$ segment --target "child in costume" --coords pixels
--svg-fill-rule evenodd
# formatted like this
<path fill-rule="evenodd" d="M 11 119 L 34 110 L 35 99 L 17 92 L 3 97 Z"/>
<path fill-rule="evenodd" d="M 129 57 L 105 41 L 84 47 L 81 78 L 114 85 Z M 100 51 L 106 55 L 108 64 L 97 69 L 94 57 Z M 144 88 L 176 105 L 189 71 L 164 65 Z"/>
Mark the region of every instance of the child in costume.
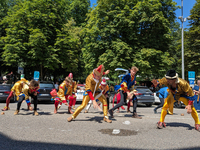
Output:
<path fill-rule="evenodd" d="M 19 112 L 21 105 L 21 104 L 23 101 L 24 100 L 28 101 L 29 102 L 30 102 L 29 97 L 32 97 L 34 101 L 34 115 L 38 116 L 37 109 L 37 102 L 38 104 L 37 96 L 39 92 L 39 83 L 37 81 L 33 80 L 31 80 L 29 84 L 25 82 L 23 83 L 22 92 L 19 96 L 19 98 L 16 111 L 15 111 L 14 115 L 17 115 Z"/>
<path fill-rule="evenodd" d="M 11 91 L 9 95 L 6 100 L 6 106 L 1 110 L 4 111 L 11 109 L 9 107 L 10 99 L 15 95 L 17 99 L 17 102 L 19 100 L 19 96 L 22 91 L 23 83 L 23 82 L 27 82 L 28 84 L 28 82 L 29 81 L 24 78 L 20 79 L 22 80 L 17 81 L 11 89 Z M 32 110 L 34 108 L 31 107 L 31 103 L 29 102 L 28 104 L 27 102 L 28 110 Z"/>
<path fill-rule="evenodd" d="M 69 122 L 70 122 L 77 117 L 80 112 L 84 109 L 90 100 L 92 100 L 94 108 L 97 108 L 98 106 L 97 102 L 96 102 L 94 97 L 95 97 L 100 93 L 96 93 L 99 87 L 99 85 L 101 82 L 102 75 L 110 73 L 108 69 L 104 74 L 104 66 L 102 65 L 101 64 L 98 68 L 94 69 L 92 73 L 86 78 L 85 92 L 83 98 L 82 104 L 78 107 L 72 116 L 67 119 L 68 121 Z M 110 123 L 113 121 L 109 120 L 109 119 L 107 115 L 107 102 L 104 96 L 102 95 L 97 99 L 101 102 L 102 102 L 103 107 L 104 119 L 102 119 L 106 122 Z"/>
<path fill-rule="evenodd" d="M 74 102 L 70 99 L 68 97 L 72 95 L 71 78 L 67 77 L 66 77 L 62 84 L 60 84 L 59 89 L 57 93 L 57 97 L 59 97 L 55 99 L 55 104 L 54 102 L 55 106 L 54 112 L 56 115 L 57 111 L 59 102 L 60 103 L 66 103 L 64 104 L 69 106 L 68 107 L 68 113 L 73 114 L 72 110 L 71 112 L 72 102 Z M 68 105 L 67 100 L 69 100 L 69 105 Z"/>
<path fill-rule="evenodd" d="M 167 109 L 171 106 L 173 106 L 174 100 L 178 100 L 183 102 L 186 105 L 187 113 L 191 114 L 195 122 L 195 129 L 198 131 L 200 131 L 200 124 L 198 115 L 196 110 L 194 106 L 193 105 L 194 98 L 194 94 L 192 89 L 188 83 L 188 82 L 183 79 L 179 78 L 178 75 L 175 70 L 169 70 L 166 74 L 164 78 L 156 80 L 152 80 L 152 84 L 153 83 L 155 87 L 164 85 L 168 87 L 168 93 L 169 93 L 164 103 L 161 114 L 160 120 L 157 124 L 157 128 L 160 129 L 161 129 L 166 126 L 164 122 L 165 117 L 167 113 Z"/>
<path fill-rule="evenodd" d="M 109 88 L 107 84 L 105 79 L 103 79 L 99 87 L 100 94 L 98 94 L 95 98 L 96 101 L 99 106 L 101 103 L 98 99 L 100 96 L 103 96 L 105 100 L 108 96 Z M 85 113 L 88 113 L 89 109 L 90 108 L 92 104 L 92 100 L 90 100 L 86 108 Z M 110 101 L 107 101 L 107 105 L 109 102 Z"/>
<path fill-rule="evenodd" d="M 72 108 L 75 109 L 76 99 L 76 95 L 75 94 L 77 91 L 77 82 L 73 80 L 73 74 L 71 73 L 69 73 L 68 78 L 69 76 L 72 80 L 71 87 L 72 85 L 72 96 L 69 96 L 69 99 L 72 100 Z"/>

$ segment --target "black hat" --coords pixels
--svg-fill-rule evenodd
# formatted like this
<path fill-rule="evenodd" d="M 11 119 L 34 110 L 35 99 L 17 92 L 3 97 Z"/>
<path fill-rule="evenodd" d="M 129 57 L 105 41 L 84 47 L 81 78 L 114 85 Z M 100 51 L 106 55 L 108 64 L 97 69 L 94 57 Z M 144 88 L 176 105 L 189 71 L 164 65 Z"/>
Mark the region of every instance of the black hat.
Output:
<path fill-rule="evenodd" d="M 174 79 L 178 78 L 178 75 L 175 70 L 169 70 L 165 76 L 167 79 Z"/>

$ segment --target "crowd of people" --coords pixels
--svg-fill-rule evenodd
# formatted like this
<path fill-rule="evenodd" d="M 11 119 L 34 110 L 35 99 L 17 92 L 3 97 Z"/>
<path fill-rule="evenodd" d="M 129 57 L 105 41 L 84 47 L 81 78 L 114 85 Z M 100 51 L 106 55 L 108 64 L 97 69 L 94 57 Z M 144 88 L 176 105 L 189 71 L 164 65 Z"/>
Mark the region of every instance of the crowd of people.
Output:
<path fill-rule="evenodd" d="M 109 74 L 109 70 L 104 71 L 104 66 L 100 65 L 91 72 L 86 79 L 85 84 L 85 90 L 83 96 L 82 104 L 76 108 L 75 107 L 76 102 L 77 82 L 73 80 L 73 75 L 71 72 L 60 85 L 56 82 L 55 87 L 50 93 L 54 101 L 55 108 L 54 109 L 54 113 L 56 114 L 59 108 L 64 104 L 68 107 L 68 113 L 72 115 L 67 119 L 69 123 L 76 118 L 82 110 L 86 107 L 85 114 L 89 112 L 90 107 L 93 105 L 94 108 L 103 111 L 103 120 L 108 123 L 112 123 L 112 119 L 116 110 L 120 108 L 124 109 L 123 105 L 127 104 L 127 112 L 131 113 L 130 109 L 131 105 L 133 108 L 133 112 L 132 118 L 142 119 L 142 117 L 137 114 L 137 99 L 136 95 L 137 91 L 134 87 L 136 83 L 136 75 L 139 70 L 138 68 L 134 66 L 130 69 L 130 73 L 123 76 L 120 84 L 110 88 L 116 91 L 115 97 L 113 98 L 117 100 L 117 104 L 113 107 L 109 107 L 109 103 L 108 96 L 109 87 L 105 79 L 102 79 L 102 76 Z M 192 89 L 188 83 L 188 82 L 178 77 L 178 75 L 175 70 L 169 70 L 166 74 L 162 79 L 154 79 L 151 81 L 155 89 L 158 89 L 157 96 L 160 98 L 161 104 L 154 109 L 154 113 L 157 113 L 157 109 L 162 108 L 160 120 L 157 124 L 157 128 L 161 129 L 167 126 L 164 121 L 167 113 L 173 114 L 173 105 L 175 101 L 180 101 L 184 103 L 186 107 L 188 113 L 193 117 L 195 124 L 195 129 L 200 132 L 200 124 L 198 114 L 196 110 L 200 109 L 199 97 L 200 93 L 200 80 L 198 80 L 197 85 Z M 3 111 L 9 110 L 9 105 L 11 97 L 16 96 L 18 101 L 16 110 L 14 115 L 18 115 L 20 110 L 21 102 L 26 101 L 29 110 L 33 110 L 32 106 L 31 108 L 30 98 L 33 98 L 34 104 L 34 115 L 38 116 L 37 109 L 37 95 L 39 92 L 39 82 L 34 80 L 28 81 L 24 78 L 14 84 L 8 97 L 6 101 L 6 105 L 3 109 Z M 101 109 L 100 104 L 103 104 Z M 110 116 L 109 119 L 108 112 Z M 73 109 L 75 110 L 73 113 Z"/>

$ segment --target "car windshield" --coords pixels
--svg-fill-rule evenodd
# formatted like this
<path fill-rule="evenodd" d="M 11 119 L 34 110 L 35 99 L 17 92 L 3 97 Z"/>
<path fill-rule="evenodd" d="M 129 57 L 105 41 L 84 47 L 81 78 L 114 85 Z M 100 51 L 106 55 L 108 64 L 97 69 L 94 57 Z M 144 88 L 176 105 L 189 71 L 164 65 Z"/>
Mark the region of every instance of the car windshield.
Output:
<path fill-rule="evenodd" d="M 150 89 L 146 88 L 137 88 L 136 90 L 139 92 L 152 92 Z"/>
<path fill-rule="evenodd" d="M 6 85 L 0 85 L 0 90 L 10 90 L 10 86 Z"/>
<path fill-rule="evenodd" d="M 40 83 L 40 88 L 54 88 L 53 84 L 47 83 Z"/>

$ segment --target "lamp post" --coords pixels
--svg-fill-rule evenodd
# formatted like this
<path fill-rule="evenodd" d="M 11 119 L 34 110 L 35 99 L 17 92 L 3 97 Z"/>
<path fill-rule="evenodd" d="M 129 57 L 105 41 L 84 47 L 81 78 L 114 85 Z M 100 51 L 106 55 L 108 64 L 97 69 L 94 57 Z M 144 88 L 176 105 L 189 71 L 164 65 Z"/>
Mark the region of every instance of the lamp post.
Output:
<path fill-rule="evenodd" d="M 183 22 L 186 22 L 187 18 L 189 21 L 190 17 L 184 18 L 183 17 L 183 0 L 181 0 L 181 16 L 178 17 L 178 20 L 179 18 L 182 23 L 182 79 L 185 79 L 184 68 L 184 35 Z"/>

